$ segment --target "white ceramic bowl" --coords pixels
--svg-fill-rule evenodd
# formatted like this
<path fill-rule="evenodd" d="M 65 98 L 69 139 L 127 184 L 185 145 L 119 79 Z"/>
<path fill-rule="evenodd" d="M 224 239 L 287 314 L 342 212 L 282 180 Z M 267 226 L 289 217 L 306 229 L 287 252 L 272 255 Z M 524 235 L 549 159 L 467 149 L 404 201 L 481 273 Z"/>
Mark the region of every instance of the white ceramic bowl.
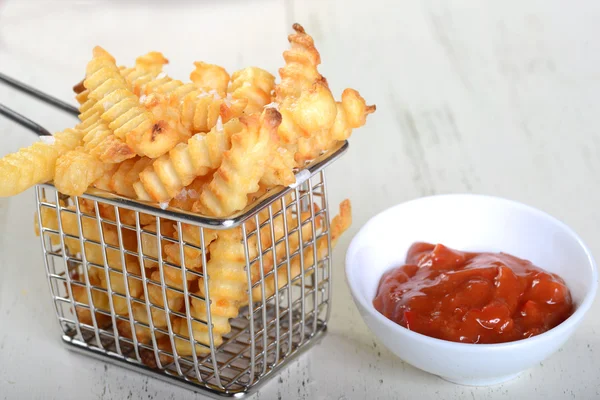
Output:
<path fill-rule="evenodd" d="M 548 357 L 564 344 L 580 323 L 593 302 L 598 284 L 596 265 L 590 252 L 578 236 L 567 226 L 544 212 L 516 202 L 494 197 L 466 194 L 462 195 L 443 195 L 422 198 L 397 205 L 372 218 L 352 240 L 346 258 L 346 277 L 356 304 L 367 325 L 389 350 L 411 365 L 455 383 L 470 385 L 488 385 L 507 381 Z M 372 304 L 381 277 L 386 270 L 403 264 L 410 245 L 418 241 L 440 243 L 459 250 L 476 251 L 501 251 L 529 260 L 543 269 L 559 274 L 565 281 L 571 292 L 576 308 L 572 316 L 558 326 L 540 335 L 518 341 L 499 344 L 463 344 L 432 338 L 409 330 L 391 321 L 378 312 Z"/>

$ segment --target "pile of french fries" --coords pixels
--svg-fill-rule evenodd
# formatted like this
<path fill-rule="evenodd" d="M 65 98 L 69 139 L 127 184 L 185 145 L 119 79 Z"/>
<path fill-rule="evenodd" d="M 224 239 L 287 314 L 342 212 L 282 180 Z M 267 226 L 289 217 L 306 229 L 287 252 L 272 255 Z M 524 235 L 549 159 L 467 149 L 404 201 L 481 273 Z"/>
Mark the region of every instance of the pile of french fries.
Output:
<path fill-rule="evenodd" d="M 279 71 L 280 81 L 264 69 L 249 67 L 230 74 L 220 66 L 197 61 L 188 83 L 173 79 L 162 72 L 167 60 L 160 52 L 151 52 L 136 59 L 134 67 L 119 67 L 114 58 L 102 48 L 96 46 L 82 82 L 74 87 L 80 107 L 79 124 L 0 159 L 0 196 L 13 196 L 36 184 L 52 181 L 57 190 L 64 195 L 79 196 L 92 187 L 127 197 L 215 217 L 225 217 L 243 209 L 255 199 L 275 187 L 295 184 L 295 173 L 309 162 L 348 138 L 354 129 L 365 124 L 367 115 L 375 111 L 375 106 L 368 106 L 356 90 L 347 88 L 336 103 L 325 78 L 318 72 L 320 57 L 312 39 L 299 24 L 293 24 L 294 33 L 289 36 L 290 48 L 283 53 L 285 64 Z M 67 237 L 63 243 L 71 254 L 83 253 L 90 264 L 87 277 L 91 285 L 106 288 L 110 285 L 113 293 L 128 293 L 132 298 L 145 299 L 142 281 L 133 277 L 124 280 L 122 270 L 139 277 L 142 271 L 155 282 L 160 280 L 157 263 L 147 262 L 141 265 L 137 257 L 95 244 L 102 237 L 107 244 L 136 252 L 140 247 L 145 256 L 157 258 L 159 252 L 170 265 L 180 266 L 183 260 L 179 245 L 166 241 L 160 245 L 153 235 L 142 235 L 140 244 L 135 233 L 105 224 L 101 229 L 94 220 L 80 221 L 86 242 Z M 229 320 L 238 316 L 240 308 L 248 304 L 246 260 L 241 227 L 227 230 L 204 230 L 205 255 L 198 249 L 186 248 L 183 255 L 187 269 L 202 271 L 202 258 L 207 258 L 214 344 L 218 346 L 230 329 Z M 312 213 L 299 211 L 297 217 L 282 208 L 272 223 L 274 236 L 265 231 L 258 244 L 256 234 L 248 242 L 250 257 L 271 246 L 274 257 L 265 257 L 262 274 L 269 272 L 287 254 L 283 244 L 274 245 L 285 233 L 283 218 L 289 221 L 288 231 L 296 230 L 288 239 L 291 253 L 300 249 L 300 238 L 311 241 L 314 231 L 310 224 L 302 225 Z M 147 325 L 151 317 L 154 327 L 165 328 L 169 323 L 175 333 L 189 338 L 187 320 L 175 317 L 167 321 L 167 314 L 154 307 L 149 315 L 142 303 L 129 303 L 121 296 L 109 297 L 106 291 L 92 290 L 91 299 L 96 310 L 111 310 L 121 316 L 133 315 L 135 320 Z M 79 237 L 78 216 L 72 213 L 43 207 L 40 217 L 43 226 L 57 229 L 60 222 L 64 234 Z M 123 209 L 116 216 L 114 207 L 78 198 L 80 211 L 133 226 L 137 225 L 134 213 Z M 148 300 L 158 307 L 179 311 L 185 310 L 185 298 L 180 292 L 168 291 L 165 305 L 161 286 L 149 284 L 147 291 Z M 164 264 L 165 284 L 175 288 L 196 288 L 198 296 L 205 296 L 204 282 L 196 275 L 183 279 L 180 269 Z M 291 261 L 292 276 L 297 276 L 315 260 L 327 256 L 327 242 L 325 236 L 305 250 L 303 267 L 298 256 Z M 160 226 L 160 234 L 200 246 L 199 229 L 164 221 Z M 329 227 L 333 245 L 351 222 L 350 201 L 344 201 Z M 111 319 L 103 313 L 92 315 L 87 308 L 78 308 L 78 319 L 85 324 L 107 325 Z M 203 300 L 192 298 L 191 315 L 201 321 L 207 321 L 207 307 Z M 207 324 L 193 322 L 193 338 L 205 345 L 209 343 Z M 140 214 L 139 223 L 144 232 L 157 232 L 155 218 Z M 90 300 L 85 287 L 73 286 L 72 295 L 79 303 L 89 305 Z M 192 354 L 191 342 L 177 339 L 175 345 L 180 356 Z M 136 325 L 136 339 L 147 344 L 152 337 L 147 327 Z M 267 297 L 273 294 L 275 286 L 272 273 L 264 282 Z M 121 334 L 132 336 L 130 325 L 119 319 L 118 327 Z M 277 271 L 279 286 L 287 284 L 287 273 Z M 252 281 L 259 280 L 262 272 L 252 268 Z M 267 220 L 269 213 L 265 209 L 259 213 L 259 222 Z M 312 223 L 319 231 L 324 222 L 317 217 Z M 207 352 L 207 346 L 196 346 L 197 353 Z M 64 203 L 65 210 L 75 210 L 75 205 Z M 110 267 L 110 274 L 93 264 Z M 262 293 L 257 291 L 252 298 L 260 301 Z"/>

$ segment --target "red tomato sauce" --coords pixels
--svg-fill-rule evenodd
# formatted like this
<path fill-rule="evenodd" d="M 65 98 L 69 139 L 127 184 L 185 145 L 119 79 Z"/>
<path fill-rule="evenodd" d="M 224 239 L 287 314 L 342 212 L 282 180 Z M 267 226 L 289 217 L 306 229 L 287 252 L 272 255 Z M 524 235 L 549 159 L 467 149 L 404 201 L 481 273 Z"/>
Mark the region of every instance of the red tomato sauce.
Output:
<path fill-rule="evenodd" d="M 456 342 L 471 343 L 498 343 L 514 341 L 540 334 L 558 325 L 570 316 L 574 309 L 570 292 L 565 283 L 559 276 L 545 271 L 528 261 L 503 253 L 471 253 L 454 250 L 440 244 L 416 243 L 409 248 L 405 265 L 389 271 L 383 275 L 373 304 L 378 311 L 391 320 L 413 331 L 432 337 Z"/>

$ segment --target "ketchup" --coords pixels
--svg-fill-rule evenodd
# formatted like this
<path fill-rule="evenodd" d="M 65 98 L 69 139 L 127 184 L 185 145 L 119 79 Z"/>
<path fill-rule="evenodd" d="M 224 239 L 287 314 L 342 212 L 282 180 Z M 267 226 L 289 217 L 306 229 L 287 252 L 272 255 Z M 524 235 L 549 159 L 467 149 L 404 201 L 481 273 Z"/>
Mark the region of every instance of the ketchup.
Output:
<path fill-rule="evenodd" d="M 378 311 L 391 320 L 413 331 L 432 337 L 456 342 L 471 343 L 498 343 L 514 341 L 540 334 L 558 325 L 573 313 L 573 305 L 569 289 L 559 276 L 545 271 L 530 262 L 505 253 L 471 253 L 454 250 L 440 244 L 416 243 L 409 249 L 405 265 L 389 271 L 383 275 L 373 304 Z"/>

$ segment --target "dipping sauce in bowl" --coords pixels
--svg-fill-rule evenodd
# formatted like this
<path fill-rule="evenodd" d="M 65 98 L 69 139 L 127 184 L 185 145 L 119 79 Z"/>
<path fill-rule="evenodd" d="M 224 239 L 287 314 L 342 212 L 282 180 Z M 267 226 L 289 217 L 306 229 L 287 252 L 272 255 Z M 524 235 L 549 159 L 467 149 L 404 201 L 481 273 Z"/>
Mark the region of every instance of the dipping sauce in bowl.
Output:
<path fill-rule="evenodd" d="M 505 253 L 477 253 L 454 250 L 440 244 L 416 243 L 409 248 L 405 265 L 386 272 L 381 279 L 373 305 L 378 311 L 389 319 L 413 331 L 435 338 L 464 343 L 500 343 L 520 340 L 546 332 L 566 320 L 575 311 L 570 292 L 564 281 L 555 274 L 547 272 L 527 261 Z"/>

